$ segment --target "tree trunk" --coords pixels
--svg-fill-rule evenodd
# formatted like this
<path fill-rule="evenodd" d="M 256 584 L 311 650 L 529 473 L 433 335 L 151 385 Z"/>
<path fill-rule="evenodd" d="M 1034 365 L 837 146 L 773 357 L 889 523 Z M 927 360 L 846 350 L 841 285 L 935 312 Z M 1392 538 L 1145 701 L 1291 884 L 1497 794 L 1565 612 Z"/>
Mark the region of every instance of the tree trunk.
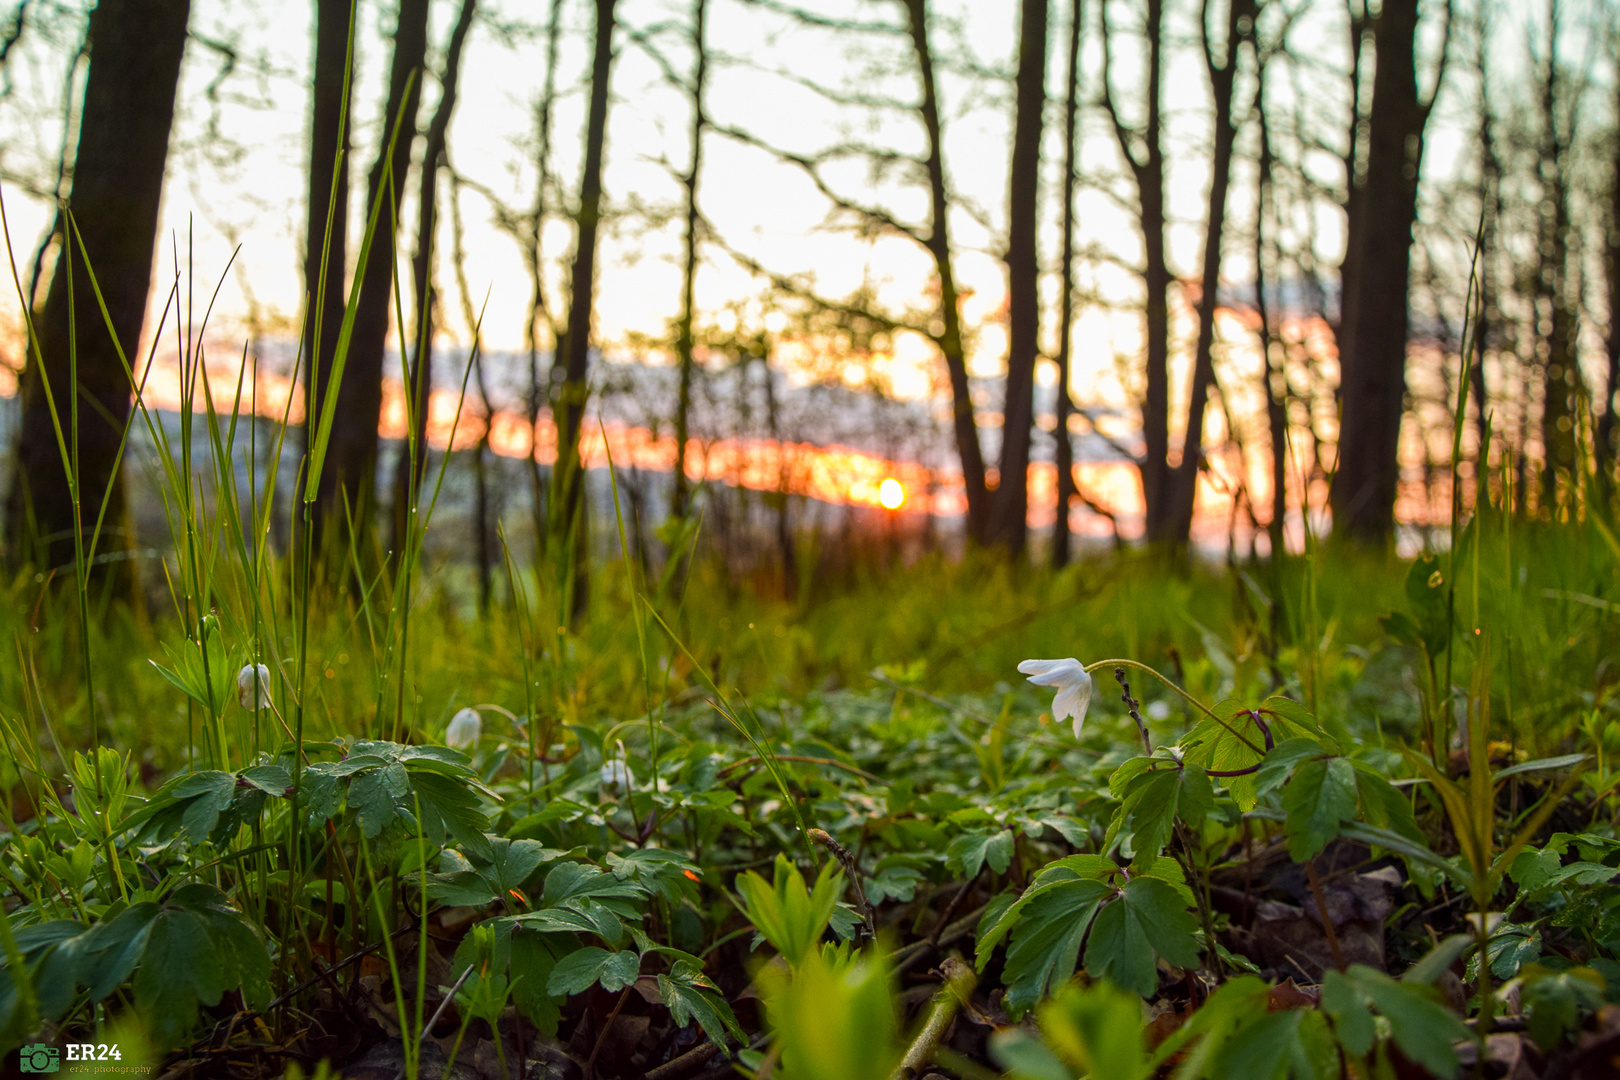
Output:
<path fill-rule="evenodd" d="M 436 243 L 438 170 L 446 149 L 448 127 L 455 107 L 461 58 L 478 0 L 463 0 L 450 38 L 441 80 L 441 96 L 426 135 L 419 182 L 417 240 L 412 262 L 412 280 L 416 311 L 414 326 L 415 350 L 405 390 L 412 402 L 410 418 L 414 429 L 400 450 L 395 473 L 391 549 L 403 553 L 411 515 L 419 492 L 427 460 L 427 408 L 431 395 L 433 346 L 436 291 L 431 273 Z M 403 352 L 405 335 L 402 327 L 400 337 Z"/>
<path fill-rule="evenodd" d="M 420 92 L 420 72 L 425 59 L 429 0 L 401 0 L 395 35 L 388 97 L 383 115 L 378 154 L 368 177 L 368 210 L 382 202 L 368 259 L 360 270 L 359 293 L 341 384 L 337 387 L 336 412 L 322 475 L 316 478 L 318 494 L 314 542 L 317 550 L 340 537 L 343 544 L 362 544 L 373 523 L 383 365 L 391 306 L 398 218 L 416 130 L 416 115 Z M 398 135 L 390 153 L 390 139 L 397 125 Z M 408 330 L 399 327 L 402 348 Z M 346 522 L 352 519 L 355 531 L 351 537 Z"/>
<path fill-rule="evenodd" d="M 306 311 L 303 338 L 306 451 L 311 448 L 337 347 L 346 304 L 348 205 L 350 192 L 348 119 L 352 95 L 350 75 L 352 0 L 316 0 L 316 45 L 312 80 L 310 158 L 304 272 Z"/>
<path fill-rule="evenodd" d="M 769 431 L 778 454 L 778 488 L 775 494 L 775 535 L 781 566 L 784 597 L 789 600 L 797 599 L 799 579 L 799 568 L 797 550 L 791 522 L 791 494 L 789 488 L 789 474 L 779 416 L 778 402 L 770 362 L 770 341 L 762 339 L 760 353 Z"/>
<path fill-rule="evenodd" d="M 1366 175 L 1358 193 L 1357 221 L 1349 241 L 1354 277 L 1345 284 L 1340 337 L 1342 415 L 1337 474 L 1333 487 L 1335 528 L 1349 535 L 1380 542 L 1392 532 L 1399 471 L 1398 442 L 1404 408 L 1410 252 L 1428 106 L 1419 101 L 1414 60 L 1418 0 L 1384 0 L 1375 26 L 1375 72 L 1367 132 Z"/>
<path fill-rule="evenodd" d="M 1570 185 L 1568 173 L 1572 131 L 1561 131 L 1556 108 L 1562 90 L 1557 54 L 1559 12 L 1556 0 L 1548 0 L 1549 33 L 1540 105 L 1541 140 L 1537 174 L 1541 194 L 1537 249 L 1539 253 L 1534 306 L 1538 325 L 1548 328 L 1537 349 L 1542 385 L 1541 439 L 1543 452 L 1540 511 L 1572 502 L 1581 457 L 1576 425 L 1585 391 L 1575 343 L 1577 318 L 1569 288 Z M 1576 114 L 1573 101 L 1566 106 L 1571 117 Z"/>
<path fill-rule="evenodd" d="M 527 405 L 527 423 L 531 444 L 526 464 L 531 488 L 531 522 L 537 560 L 547 540 L 548 484 L 542 477 L 535 444 L 541 408 L 550 393 L 542 388 L 539 363 L 540 325 L 543 318 L 551 332 L 554 370 L 560 336 L 545 294 L 543 232 L 547 216 L 547 201 L 552 179 L 550 167 L 551 138 L 556 89 L 556 78 L 563 0 L 552 0 L 547 28 L 546 73 L 542 95 L 537 107 L 537 181 L 525 259 L 531 285 L 530 308 L 524 329 L 529 363 L 529 389 Z"/>
<path fill-rule="evenodd" d="M 590 92 L 566 340 L 566 371 L 557 412 L 559 417 L 557 462 L 553 478 L 553 533 L 571 545 L 574 568 L 571 614 L 577 618 L 588 605 L 588 510 L 584 497 L 584 470 L 579 447 L 587 389 L 588 362 L 592 328 L 596 247 L 602 200 L 602 177 L 616 0 L 595 0 L 596 21 Z"/>
<path fill-rule="evenodd" d="M 1137 156 L 1133 134 L 1120 119 L 1111 94 L 1111 32 L 1105 5 L 1100 20 L 1104 52 L 1102 98 L 1122 153 L 1133 176 L 1139 203 L 1139 224 L 1146 255 L 1143 274 L 1145 293 L 1146 382 L 1142 410 L 1144 453 L 1139 462 L 1143 492 L 1146 536 L 1150 542 L 1164 541 L 1171 534 L 1168 450 L 1169 371 L 1168 356 L 1168 293 L 1171 281 L 1166 254 L 1166 205 L 1164 157 L 1162 143 L 1162 108 L 1164 0 L 1145 0 L 1144 29 L 1148 46 L 1147 75 L 1143 91 L 1146 101 L 1146 123 L 1140 139 L 1145 145 L 1144 157 Z"/>
<path fill-rule="evenodd" d="M 1607 370 L 1602 400 L 1603 410 L 1596 427 L 1596 449 L 1601 489 L 1606 495 L 1612 493 L 1616 480 L 1616 461 L 1620 456 L 1615 415 L 1620 387 L 1620 133 L 1614 138 L 1608 225 L 1605 248 L 1605 268 L 1608 289 Z M 1616 111 L 1620 116 L 1620 96 L 1616 96 Z"/>
<path fill-rule="evenodd" d="M 1275 197 L 1274 164 L 1265 102 L 1264 64 L 1256 47 L 1258 71 L 1254 110 L 1258 125 L 1259 153 L 1254 244 L 1256 310 L 1259 320 L 1259 336 L 1262 349 L 1271 460 L 1271 505 L 1267 527 L 1271 558 L 1275 561 L 1285 553 L 1286 541 L 1289 384 L 1285 350 L 1273 333 L 1267 296 L 1266 225 L 1277 218 L 1272 201 Z"/>
<path fill-rule="evenodd" d="M 674 517 L 685 516 L 690 493 L 686 464 L 694 357 L 695 276 L 698 268 L 700 215 L 697 202 L 704 134 L 707 123 L 704 100 L 708 60 L 705 36 L 708 0 L 693 0 L 691 15 L 691 38 L 696 56 L 691 92 L 692 109 L 689 168 L 682 180 L 685 197 L 685 223 L 681 313 L 677 327 L 676 350 L 679 373 L 678 396 L 674 425 L 676 448 L 670 514 Z"/>
<path fill-rule="evenodd" d="M 1175 546 L 1184 546 L 1189 542 L 1202 454 L 1202 434 L 1209 393 L 1214 381 L 1213 350 L 1224 227 L 1236 135 L 1233 119 L 1233 97 L 1240 45 L 1251 30 L 1258 15 L 1254 0 L 1229 0 L 1224 63 L 1217 63 L 1208 30 L 1209 0 L 1205 0 L 1201 16 L 1202 40 L 1214 107 L 1214 130 L 1198 323 L 1191 388 L 1181 459 L 1172 473 L 1172 501 L 1166 539 Z"/>
<path fill-rule="evenodd" d="M 1028 478 L 1033 420 L 1034 371 L 1039 351 L 1039 270 L 1038 253 L 1040 144 L 1043 126 L 1047 40 L 1047 0 L 1022 0 L 1015 114 L 1009 188 L 1008 250 L 1006 255 L 1009 295 L 1009 347 L 998 485 L 991 525 L 992 540 L 1004 545 L 1015 558 L 1023 555 L 1027 539 Z"/>
<path fill-rule="evenodd" d="M 139 347 L 151 280 L 155 237 L 179 72 L 185 49 L 190 0 L 102 0 L 89 17 L 89 64 L 69 203 L 77 238 L 63 218 L 64 237 L 46 298 L 35 325 L 37 351 L 22 380 L 21 432 L 8 511 L 11 552 L 45 571 L 72 564 L 79 539 L 87 552 L 105 501 L 104 547 L 129 548 L 126 502 L 115 472 L 121 443 L 130 416 L 132 385 L 117 345 L 131 358 Z M 57 440 L 57 423 L 77 463 L 77 501 L 71 491 Z M 91 281 L 92 269 L 108 313 L 104 321 Z M 117 574 L 120 591 L 132 590 L 134 574 Z"/>
<path fill-rule="evenodd" d="M 1071 0 L 1064 122 L 1065 148 L 1063 185 L 1060 319 L 1057 356 L 1058 380 L 1054 429 L 1056 478 L 1056 507 L 1051 558 L 1054 567 L 1061 568 L 1069 563 L 1071 555 L 1070 504 L 1077 492 L 1073 470 L 1073 444 L 1068 424 L 1072 411 L 1070 384 L 1072 329 L 1074 314 L 1073 252 L 1075 226 L 1074 205 L 1078 147 L 1078 116 L 1082 28 L 1084 19 L 1084 0 Z"/>
<path fill-rule="evenodd" d="M 1469 380 L 1475 408 L 1474 422 L 1477 446 L 1476 477 L 1483 479 L 1488 462 L 1488 447 L 1485 440 L 1486 419 L 1489 414 L 1489 401 L 1484 368 L 1487 351 L 1491 346 L 1499 312 L 1495 300 L 1493 265 L 1497 247 L 1497 232 L 1500 218 L 1502 165 L 1496 149 L 1493 119 L 1489 101 L 1482 94 L 1479 134 L 1481 149 L 1481 177 L 1480 194 L 1482 209 L 1479 249 L 1477 253 L 1479 302 L 1475 310 Z M 1482 81 L 1486 78 L 1484 30 L 1480 30 L 1479 70 Z"/>
<path fill-rule="evenodd" d="M 1347 131 L 1346 152 L 1343 159 L 1345 174 L 1346 249 L 1339 270 L 1339 308 L 1334 329 L 1341 359 L 1345 352 L 1343 336 L 1346 331 L 1346 300 L 1356 289 L 1357 252 L 1353 239 L 1358 233 L 1366 174 L 1362 157 L 1363 134 L 1368 119 L 1365 113 L 1364 75 L 1367 65 L 1369 31 L 1374 23 L 1368 9 L 1368 0 L 1346 0 L 1349 17 L 1351 63 L 1349 76 L 1350 100 L 1350 120 Z M 1336 395 L 1342 393 L 1342 385 L 1334 390 Z"/>
<path fill-rule="evenodd" d="M 980 444 L 966 365 L 957 286 L 955 282 L 948 222 L 950 207 L 943 162 L 943 136 L 929 28 L 926 0 L 904 0 L 922 95 L 920 113 L 926 136 L 926 167 L 930 200 L 930 222 L 927 246 L 934 261 L 940 288 L 939 318 L 941 328 L 938 343 L 952 387 L 953 429 L 963 476 L 967 508 L 967 537 L 971 543 L 984 543 L 987 537 L 988 501 L 983 450 Z"/>

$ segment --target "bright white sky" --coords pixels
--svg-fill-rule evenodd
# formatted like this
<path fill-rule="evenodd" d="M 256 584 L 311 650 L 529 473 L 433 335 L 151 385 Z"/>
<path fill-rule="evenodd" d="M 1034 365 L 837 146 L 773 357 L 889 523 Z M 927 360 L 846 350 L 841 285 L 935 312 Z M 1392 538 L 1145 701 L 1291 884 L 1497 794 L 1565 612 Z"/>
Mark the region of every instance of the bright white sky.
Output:
<path fill-rule="evenodd" d="M 184 252 L 189 228 L 199 282 L 217 280 L 235 243 L 242 251 L 221 295 L 214 325 L 241 328 L 252 296 L 276 331 L 287 335 L 299 316 L 312 3 L 302 0 L 194 0 L 192 29 L 201 38 L 236 41 L 244 63 L 221 86 L 215 140 L 207 88 L 219 71 L 219 54 L 195 41 L 188 51 L 163 221 L 164 250 L 175 236 Z M 810 31 L 738 0 L 711 0 L 710 41 L 717 57 L 708 98 L 713 117 L 794 150 L 810 151 L 848 137 L 919 151 L 922 135 L 913 118 L 836 107 L 780 75 L 784 70 L 837 88 L 909 98 L 916 92 L 904 39 Z M 603 239 L 597 337 L 610 348 L 633 334 L 660 336 L 679 305 L 679 226 L 636 211 L 675 211 L 681 193 L 661 159 L 685 162 L 688 108 L 652 62 L 620 32 L 605 184 L 616 217 Z M 845 294 L 869 276 L 893 306 L 925 305 L 931 264 L 912 241 L 892 238 L 870 243 L 825 226 L 827 206 L 801 172 L 711 133 L 701 191 L 702 208 L 725 239 L 777 271 L 813 274 L 822 294 Z M 543 0 L 488 0 L 469 45 L 450 149 L 456 167 L 515 207 L 533 199 L 532 111 L 544 77 Z M 994 320 L 1005 298 L 999 234 L 1004 212 L 1011 87 L 993 78 L 949 76 L 944 85 L 948 122 L 947 169 L 966 206 L 951 221 L 970 324 L 978 325 L 974 370 L 994 375 L 1002 361 L 1006 338 Z M 1083 285 L 1110 302 L 1129 303 L 1137 281 L 1116 263 L 1140 257 L 1116 147 L 1098 112 L 1088 111 L 1082 166 L 1093 183 L 1079 202 L 1080 247 L 1095 253 L 1080 274 Z M 1169 71 L 1173 269 L 1194 274 L 1202 246 L 1207 83 L 1196 50 L 1177 46 Z M 0 162 L 8 174 L 41 175 L 50 169 L 59 137 L 62 59 L 36 36 L 6 73 L 17 89 L 0 107 Z M 1292 31 L 1313 65 L 1274 80 L 1277 114 L 1299 108 L 1321 136 L 1335 139 L 1344 127 L 1344 5 L 1336 0 L 1318 0 Z M 514 242 L 494 228 L 485 199 L 467 191 L 468 277 L 476 298 L 489 291 L 485 341 L 493 349 L 520 348 L 529 286 Z M 935 49 L 989 69 L 1010 72 L 1016 47 L 1017 4 L 942 0 Z M 380 125 L 392 25 L 391 7 L 362 0 L 354 167 L 356 223 Z M 568 0 L 553 162 L 567 188 L 577 187 L 592 13 L 590 4 Z M 1094 306 L 1083 313 L 1076 340 L 1076 388 L 1084 398 L 1120 400 L 1115 358 L 1136 349 L 1138 317 Z M 853 163 L 831 173 L 845 192 L 921 223 L 927 219 L 922 189 L 900 177 L 876 178 Z M 758 292 L 760 285 L 723 253 L 710 247 L 699 281 L 699 306 L 710 313 Z M 1060 108 L 1049 113 L 1043 250 L 1049 265 L 1058 248 L 1056 183 L 1061 157 Z M 1117 4 L 1116 94 L 1135 116 L 1136 42 L 1122 35 L 1136 24 L 1131 5 Z M 12 235 L 24 260 L 46 224 L 45 207 L 7 183 Z M 893 375 L 901 392 L 926 393 L 935 370 L 931 349 L 902 341 Z M 689 5 L 675 0 L 621 0 L 621 21 L 630 28 L 684 22 Z M 1061 97 L 1068 4 L 1055 0 L 1048 93 Z M 819 10 L 894 21 L 898 4 L 847 0 L 804 0 Z M 555 298 L 572 228 L 559 219 L 545 233 Z M 1330 266 L 1337 260 L 1339 215 L 1325 208 L 1314 223 Z M 1244 172 L 1233 193 L 1230 220 L 1237 231 L 1247 230 L 1253 197 Z M 435 0 L 431 36 L 441 48 L 456 13 L 455 0 Z M 1465 141 L 1437 131 L 1430 163 L 1449 168 Z M 451 274 L 445 269 L 447 337 L 465 339 Z M 1246 241 L 1233 238 L 1223 275 L 1247 281 Z M 1100 57 L 1093 18 L 1087 33 L 1087 97 L 1094 97 Z M 1191 46 L 1197 7 L 1179 3 L 1173 31 Z M 1335 158 L 1318 153 L 1310 168 L 1324 184 L 1339 181 Z M 660 39 L 678 66 L 689 62 L 679 33 Z M 502 42 L 492 23 L 534 22 Z M 439 92 L 430 82 L 420 122 L 425 127 Z"/>

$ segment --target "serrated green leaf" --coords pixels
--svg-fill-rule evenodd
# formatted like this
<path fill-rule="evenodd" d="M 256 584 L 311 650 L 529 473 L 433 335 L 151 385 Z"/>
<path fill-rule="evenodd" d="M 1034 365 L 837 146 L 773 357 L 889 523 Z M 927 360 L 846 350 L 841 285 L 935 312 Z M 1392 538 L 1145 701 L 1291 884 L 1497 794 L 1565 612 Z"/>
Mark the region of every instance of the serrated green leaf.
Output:
<path fill-rule="evenodd" d="M 1114 891 L 1108 886 L 1091 880 L 1056 881 L 1038 889 L 1011 914 L 1010 935 L 1002 979 L 1007 989 L 1004 1004 L 1010 1016 L 1017 1018 L 1074 974 L 1082 942 L 1101 905 Z"/>
<path fill-rule="evenodd" d="M 1287 816 L 1285 823 L 1290 856 L 1295 862 L 1305 862 L 1320 853 L 1327 843 L 1338 835 L 1340 823 L 1354 819 L 1357 808 L 1355 771 L 1349 761 L 1341 757 L 1309 761 L 1297 768 L 1292 779 L 1283 791 L 1282 806 Z"/>
<path fill-rule="evenodd" d="M 1413 811 L 1407 797 L 1372 766 L 1366 762 L 1352 761 L 1356 776 L 1357 793 L 1361 817 L 1370 825 L 1393 831 L 1415 842 L 1424 843 L 1427 839 L 1417 825 Z"/>
<path fill-rule="evenodd" d="M 1126 885 L 1118 897 L 1104 905 L 1095 918 L 1085 953 L 1086 971 L 1094 977 L 1105 977 L 1147 999 L 1157 989 L 1156 955 L 1177 966 L 1190 967 L 1198 964 L 1197 917 L 1188 909 L 1182 896 L 1169 884 L 1155 877 L 1137 876 Z"/>
<path fill-rule="evenodd" d="M 1370 1050 L 1377 1032 L 1368 1005 L 1375 1007 L 1389 1022 L 1392 1038 L 1405 1056 L 1438 1076 L 1453 1076 L 1458 1066 L 1453 1044 L 1471 1037 L 1469 1031 L 1455 1015 L 1432 998 L 1430 988 L 1421 984 L 1399 982 L 1367 965 L 1353 965 L 1343 973 L 1330 971 L 1324 974 L 1321 1007 L 1333 1020 L 1338 1041 L 1353 1054 L 1364 1055 Z"/>
<path fill-rule="evenodd" d="M 1140 773 L 1126 785 L 1121 805 L 1116 814 L 1117 821 L 1132 831 L 1134 847 L 1133 869 L 1143 869 L 1157 859 L 1169 841 L 1177 818 L 1197 825 L 1214 807 L 1214 795 L 1208 776 L 1196 765 L 1179 766 L 1173 762 L 1164 762 L 1158 767 Z M 1110 834 L 1118 831 L 1116 827 L 1110 826 Z"/>
<path fill-rule="evenodd" d="M 634 983 L 639 974 L 640 957 L 630 950 L 613 952 L 594 946 L 587 946 L 571 953 L 556 961 L 547 978 L 546 987 L 548 994 L 569 996 L 580 993 L 599 983 L 609 992 L 618 991 Z"/>
<path fill-rule="evenodd" d="M 995 873 L 1005 873 L 1010 864 L 1014 848 L 1014 837 L 1010 830 L 1003 829 L 995 832 L 981 831 L 963 833 L 952 840 L 946 851 L 947 865 L 965 877 L 971 878 L 977 875 L 982 867 L 987 864 Z"/>
<path fill-rule="evenodd" d="M 1264 795 L 1282 786 L 1300 763 L 1312 757 L 1328 757 L 1329 753 L 1318 740 L 1310 738 L 1291 738 L 1276 745 L 1266 756 L 1255 776 L 1256 794 Z"/>
<path fill-rule="evenodd" d="M 684 1027 L 695 1020 L 712 1042 L 724 1049 L 729 1038 L 745 1043 L 746 1037 L 730 1006 L 720 994 L 718 988 L 697 969 L 684 961 L 677 961 L 668 975 L 659 975 L 657 981 L 664 1002 L 676 1026 Z"/>

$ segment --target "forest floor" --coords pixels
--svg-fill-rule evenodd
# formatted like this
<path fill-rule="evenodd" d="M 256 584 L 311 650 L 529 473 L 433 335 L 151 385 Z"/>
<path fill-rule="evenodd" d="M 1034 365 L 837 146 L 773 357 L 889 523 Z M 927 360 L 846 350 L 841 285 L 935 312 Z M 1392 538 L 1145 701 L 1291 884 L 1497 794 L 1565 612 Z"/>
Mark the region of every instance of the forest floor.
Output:
<path fill-rule="evenodd" d="M 0 675 L 6 829 L 0 1043 L 29 1052 L 84 1043 L 118 1048 L 118 1063 L 166 1076 L 533 1077 L 773 1078 L 1438 1076 L 1603 1077 L 1620 1068 L 1620 859 L 1614 755 L 1620 748 L 1620 552 L 1602 524 L 1526 528 L 1480 517 L 1451 550 L 1410 563 L 1331 547 L 1270 563 L 1187 566 L 1128 551 L 1053 573 L 992 560 L 871 563 L 792 601 L 698 558 L 687 577 L 646 580 L 620 563 L 597 574 L 589 616 L 570 625 L 541 572 L 510 571 L 486 614 L 438 574 L 362 601 L 338 592 L 302 611 L 286 586 L 219 573 L 202 619 L 93 608 L 87 645 L 72 604 L 14 582 L 3 626 L 20 662 Z M 1052 687 L 1026 682 L 1020 662 L 1074 657 Z M 109 1065 L 62 1061 L 62 1071 L 93 1075 Z"/>

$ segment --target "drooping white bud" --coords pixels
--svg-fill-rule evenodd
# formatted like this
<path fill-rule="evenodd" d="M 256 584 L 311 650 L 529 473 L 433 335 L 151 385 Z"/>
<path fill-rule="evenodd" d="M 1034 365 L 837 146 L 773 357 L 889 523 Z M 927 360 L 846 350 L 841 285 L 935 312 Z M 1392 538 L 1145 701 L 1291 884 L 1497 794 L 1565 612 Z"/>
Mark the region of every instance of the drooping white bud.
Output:
<path fill-rule="evenodd" d="M 446 745 L 450 748 L 465 752 L 475 748 L 481 737 L 482 722 L 481 716 L 475 709 L 468 707 L 460 710 L 452 717 L 446 729 L 445 738 Z"/>
<path fill-rule="evenodd" d="M 240 669 L 237 680 L 239 705 L 246 711 L 269 708 L 271 703 L 271 680 L 269 668 L 263 663 L 246 665 Z"/>
<path fill-rule="evenodd" d="M 620 758 L 615 758 L 604 762 L 599 771 L 599 782 L 604 787 L 628 789 L 634 785 L 634 777 L 626 761 Z"/>

